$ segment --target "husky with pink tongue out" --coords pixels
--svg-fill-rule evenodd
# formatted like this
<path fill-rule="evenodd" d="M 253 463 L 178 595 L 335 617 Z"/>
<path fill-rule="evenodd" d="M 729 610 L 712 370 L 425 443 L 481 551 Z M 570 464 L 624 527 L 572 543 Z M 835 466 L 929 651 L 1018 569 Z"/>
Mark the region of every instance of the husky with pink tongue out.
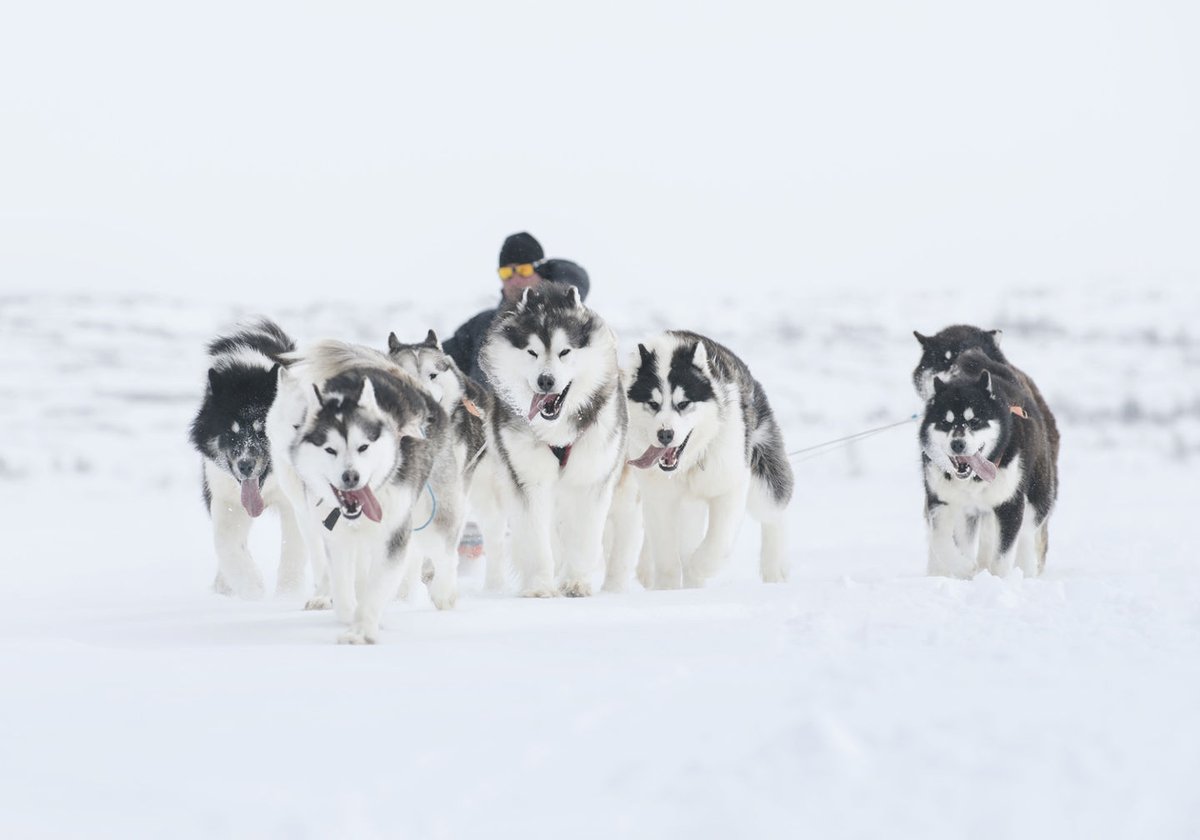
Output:
<path fill-rule="evenodd" d="M 529 597 L 584 596 L 592 592 L 591 575 L 600 568 L 603 551 L 603 533 L 614 488 L 622 470 L 628 414 L 620 376 L 615 336 L 599 316 L 583 305 L 576 288 L 545 281 L 499 312 L 481 347 L 480 364 L 496 396 L 486 420 L 488 467 L 504 485 L 512 536 L 512 558 L 522 578 L 522 594 Z"/>
<path fill-rule="evenodd" d="M 972 348 L 958 356 L 949 382 L 934 378 L 919 435 L 924 476 L 929 547 L 928 574 L 969 578 L 982 569 L 1003 576 L 1019 566 L 1027 577 L 1042 572 L 1048 545 L 1048 520 L 1057 495 L 1058 430 L 1047 406 L 1027 375 Z"/>
<path fill-rule="evenodd" d="M 203 495 L 212 520 L 218 569 L 213 586 L 216 592 L 247 598 L 262 597 L 264 590 L 263 578 L 248 550 L 247 539 L 252 524 L 269 506 L 279 511 L 283 539 L 276 588 L 280 594 L 298 594 L 304 583 L 308 555 L 292 503 L 280 488 L 277 472 L 271 458 L 266 419 L 276 395 L 277 357 L 295 348 L 292 340 L 273 322 L 264 320 L 212 341 L 208 347 L 209 367 L 204 398 L 190 429 L 191 442 L 203 458 Z"/>
<path fill-rule="evenodd" d="M 793 473 L 786 457 L 782 435 L 764 391 L 743 361 L 717 342 L 692 332 L 670 331 L 638 345 L 632 366 L 627 396 L 630 403 L 629 466 L 632 473 L 622 481 L 614 511 L 606 589 L 621 589 L 632 560 L 628 540 L 623 550 L 617 547 L 641 514 L 645 535 L 637 576 L 646 588 L 698 587 L 720 570 L 732 547 L 736 530 L 746 508 L 762 525 L 760 569 L 764 582 L 785 581 L 788 569 L 784 543 L 784 512 L 793 492 Z"/>
<path fill-rule="evenodd" d="M 332 602 L 339 619 L 350 626 L 339 638 L 340 643 L 367 644 L 377 641 L 383 609 L 391 602 L 419 552 L 413 551 L 414 531 L 443 515 L 432 502 L 442 488 L 434 466 L 445 461 L 448 418 L 434 397 L 383 354 L 368 348 L 327 340 L 308 350 L 287 358 L 292 385 L 305 380 L 313 397 L 310 408 L 290 447 L 291 460 L 309 498 L 309 515 L 322 521 L 329 559 Z M 435 569 L 435 575 L 447 575 L 445 569 Z"/>

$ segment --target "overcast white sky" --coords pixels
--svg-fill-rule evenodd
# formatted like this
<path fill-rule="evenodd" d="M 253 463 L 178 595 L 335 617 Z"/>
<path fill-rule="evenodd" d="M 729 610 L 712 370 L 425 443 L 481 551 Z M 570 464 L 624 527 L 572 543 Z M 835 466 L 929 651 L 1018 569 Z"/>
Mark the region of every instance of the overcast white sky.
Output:
<path fill-rule="evenodd" d="M 0 28 L 0 281 L 5 289 L 128 289 L 246 301 L 350 295 L 399 299 L 427 293 L 491 296 L 496 252 L 505 234 L 527 228 L 555 255 L 574 257 L 591 271 L 597 289 L 697 295 L 733 280 L 772 287 L 1010 282 L 1023 286 L 1116 277 L 1143 284 L 1200 276 L 1200 57 L 1200 3 L 1123 2 L 564 3 L 451 3 L 36 3 L 8 4 Z"/>

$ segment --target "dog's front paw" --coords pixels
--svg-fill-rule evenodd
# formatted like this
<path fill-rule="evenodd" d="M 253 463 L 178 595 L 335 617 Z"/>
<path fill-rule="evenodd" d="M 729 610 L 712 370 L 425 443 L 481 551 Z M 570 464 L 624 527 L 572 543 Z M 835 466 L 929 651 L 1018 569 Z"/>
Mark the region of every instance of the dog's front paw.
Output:
<path fill-rule="evenodd" d="M 213 590 L 219 594 L 235 597 L 244 600 L 261 600 L 265 595 L 265 586 L 261 577 L 235 580 L 231 580 L 219 574 L 213 585 Z"/>
<path fill-rule="evenodd" d="M 314 596 L 305 603 L 304 608 L 307 611 L 330 610 L 333 605 L 332 597 L 325 595 Z"/>
<path fill-rule="evenodd" d="M 455 608 L 457 597 L 457 586 L 455 582 L 438 577 L 434 577 L 427 585 L 430 597 L 437 609 L 443 610 Z"/>
<path fill-rule="evenodd" d="M 555 587 L 549 584 L 535 584 L 524 588 L 520 593 L 521 597 L 530 598 L 552 598 L 557 596 L 559 592 Z"/>
<path fill-rule="evenodd" d="M 376 643 L 377 639 L 377 631 L 366 627 L 361 624 L 355 624 L 353 627 L 339 635 L 337 640 L 338 644 L 355 645 L 372 645 Z"/>
<path fill-rule="evenodd" d="M 578 597 L 588 597 L 592 595 L 592 586 L 587 580 L 577 580 L 573 581 L 564 581 L 559 588 L 562 595 L 573 598 Z"/>
<path fill-rule="evenodd" d="M 626 591 L 626 586 L 624 581 L 618 578 L 606 576 L 605 580 L 602 586 L 602 591 L 606 592 L 619 594 Z"/>

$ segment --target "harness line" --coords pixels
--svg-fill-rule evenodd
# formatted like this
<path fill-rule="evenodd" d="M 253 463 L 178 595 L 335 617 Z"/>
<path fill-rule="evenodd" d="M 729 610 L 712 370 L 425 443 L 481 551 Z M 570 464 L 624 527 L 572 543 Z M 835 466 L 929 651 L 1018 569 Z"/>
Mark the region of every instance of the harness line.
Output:
<path fill-rule="evenodd" d="M 413 529 L 414 533 L 422 530 L 429 526 L 433 521 L 436 515 L 437 509 L 437 499 L 428 480 L 425 484 L 425 488 L 431 498 L 432 506 L 431 511 L 427 520 L 422 526 Z"/>
<path fill-rule="evenodd" d="M 806 457 L 798 459 L 797 463 L 802 462 L 826 453 L 849 443 L 864 439 L 894 428 L 911 423 L 919 419 L 920 415 L 915 413 L 905 419 L 811 446 L 795 450 L 787 453 L 788 458 L 807 453 L 811 453 Z"/>

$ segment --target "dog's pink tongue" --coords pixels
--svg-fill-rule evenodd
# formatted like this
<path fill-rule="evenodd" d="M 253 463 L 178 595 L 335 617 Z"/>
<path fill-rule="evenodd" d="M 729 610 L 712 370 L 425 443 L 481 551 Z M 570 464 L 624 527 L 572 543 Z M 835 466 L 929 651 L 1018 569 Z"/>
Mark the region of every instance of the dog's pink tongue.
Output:
<path fill-rule="evenodd" d="M 551 401 L 557 395 L 553 394 L 535 394 L 531 403 L 527 419 L 531 421 L 539 414 L 545 404 Z"/>
<path fill-rule="evenodd" d="M 995 479 L 998 473 L 997 467 L 990 461 L 984 458 L 978 453 L 968 457 L 968 462 L 975 474 L 985 481 L 991 481 Z"/>
<path fill-rule="evenodd" d="M 629 464 L 642 469 L 648 469 L 656 463 L 663 453 L 667 451 L 667 447 L 658 447 L 651 444 L 642 456 L 635 460 L 628 461 Z"/>
<path fill-rule="evenodd" d="M 241 503 L 248 514 L 255 518 L 262 514 L 265 508 L 265 504 L 261 493 L 258 478 L 242 480 L 240 487 Z"/>
<path fill-rule="evenodd" d="M 358 491 L 349 491 L 345 494 L 358 501 L 362 507 L 364 515 L 373 522 L 380 522 L 382 518 L 382 510 L 380 504 L 375 496 L 369 486 L 365 486 Z"/>

